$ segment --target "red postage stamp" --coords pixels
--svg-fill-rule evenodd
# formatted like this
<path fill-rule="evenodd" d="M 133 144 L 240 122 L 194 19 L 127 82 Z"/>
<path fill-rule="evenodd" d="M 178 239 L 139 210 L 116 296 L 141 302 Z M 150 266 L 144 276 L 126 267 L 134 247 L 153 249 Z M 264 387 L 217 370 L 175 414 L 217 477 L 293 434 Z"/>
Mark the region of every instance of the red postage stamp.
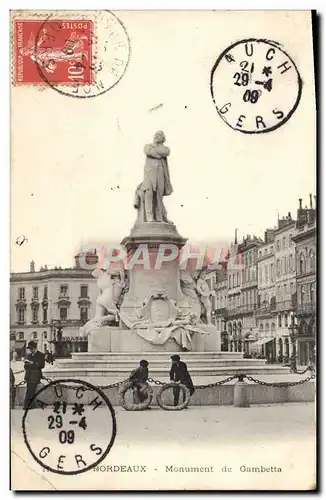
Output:
<path fill-rule="evenodd" d="M 89 20 L 27 20 L 14 20 L 13 41 L 13 79 L 15 84 L 39 84 L 52 83 L 61 84 L 92 83 L 92 48 L 93 22 Z"/>

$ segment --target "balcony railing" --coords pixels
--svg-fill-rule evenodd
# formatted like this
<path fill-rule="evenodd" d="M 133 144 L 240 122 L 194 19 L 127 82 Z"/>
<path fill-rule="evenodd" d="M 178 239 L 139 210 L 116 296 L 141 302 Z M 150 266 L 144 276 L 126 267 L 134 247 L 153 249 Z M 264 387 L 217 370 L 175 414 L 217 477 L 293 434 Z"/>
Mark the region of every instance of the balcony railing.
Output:
<path fill-rule="evenodd" d="M 59 293 L 59 300 L 66 299 L 64 300 L 69 300 L 69 296 L 68 292 L 61 292 L 63 293 Z"/>
<path fill-rule="evenodd" d="M 52 325 L 57 326 L 72 326 L 76 325 L 77 326 L 82 324 L 81 320 L 77 319 L 53 319 L 52 321 Z"/>
<path fill-rule="evenodd" d="M 276 310 L 279 311 L 283 311 L 292 310 L 293 308 L 293 304 L 292 300 L 287 300 L 283 301 L 278 301 L 276 304 Z"/>
<path fill-rule="evenodd" d="M 225 308 L 219 308 L 215 309 L 214 314 L 216 316 L 226 316 L 228 311 L 227 312 L 227 308 L 223 307 Z"/>
<path fill-rule="evenodd" d="M 245 304 L 240 306 L 239 305 L 239 309 L 241 313 L 251 313 L 255 311 L 257 307 L 257 305 L 255 304 Z"/>
<path fill-rule="evenodd" d="M 297 308 L 297 314 L 311 314 L 315 313 L 316 309 L 316 303 L 314 302 L 306 302 L 308 303 L 299 304 Z"/>

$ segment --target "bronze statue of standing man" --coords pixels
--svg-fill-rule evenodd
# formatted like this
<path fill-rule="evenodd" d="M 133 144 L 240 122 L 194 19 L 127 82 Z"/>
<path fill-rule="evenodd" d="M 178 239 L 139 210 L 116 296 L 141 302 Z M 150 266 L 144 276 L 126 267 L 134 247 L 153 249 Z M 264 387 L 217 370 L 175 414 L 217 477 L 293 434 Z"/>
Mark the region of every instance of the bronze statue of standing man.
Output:
<path fill-rule="evenodd" d="M 155 132 L 153 143 L 145 145 L 144 151 L 146 156 L 144 171 L 144 176 L 143 183 L 137 187 L 135 205 L 139 212 L 139 220 L 142 222 L 163 222 L 172 223 L 168 220 L 166 210 L 163 203 L 163 197 L 171 194 L 173 190 L 170 179 L 167 157 L 170 153 L 170 149 L 164 145 L 166 138 L 162 131 Z"/>

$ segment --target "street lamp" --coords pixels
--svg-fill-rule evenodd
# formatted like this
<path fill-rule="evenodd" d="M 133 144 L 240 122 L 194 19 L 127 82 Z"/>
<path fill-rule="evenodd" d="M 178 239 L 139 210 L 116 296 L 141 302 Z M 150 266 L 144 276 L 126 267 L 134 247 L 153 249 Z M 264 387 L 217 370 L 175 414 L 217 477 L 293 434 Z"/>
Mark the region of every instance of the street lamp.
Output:
<path fill-rule="evenodd" d="M 298 331 L 298 327 L 295 323 L 295 315 L 293 311 L 291 311 L 290 314 L 291 321 L 290 322 L 290 326 L 288 327 L 290 339 L 292 344 L 292 355 L 290 361 L 292 370 L 295 371 L 297 370 L 297 354 L 296 343 Z"/>

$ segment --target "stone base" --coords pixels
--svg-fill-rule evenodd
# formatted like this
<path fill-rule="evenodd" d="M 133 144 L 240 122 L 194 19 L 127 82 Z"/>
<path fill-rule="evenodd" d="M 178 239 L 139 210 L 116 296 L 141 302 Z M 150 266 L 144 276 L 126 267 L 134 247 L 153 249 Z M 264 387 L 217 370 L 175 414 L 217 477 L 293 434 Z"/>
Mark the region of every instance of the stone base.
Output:
<path fill-rule="evenodd" d="M 89 335 L 88 340 L 88 352 L 94 353 L 99 352 L 128 352 L 132 353 L 139 352 L 181 352 L 182 350 L 173 339 L 169 340 L 163 345 L 152 344 L 144 340 L 133 331 L 128 329 L 121 329 L 118 327 L 113 327 L 105 326 L 94 329 Z"/>
<path fill-rule="evenodd" d="M 182 348 L 172 339 L 169 339 L 164 345 L 152 344 L 143 339 L 135 332 L 129 329 L 121 329 L 120 327 L 105 326 L 93 329 L 88 338 L 88 352 L 94 353 L 101 352 L 128 352 L 132 353 L 139 352 L 182 352 Z M 202 329 L 207 331 L 207 334 L 195 334 L 192 341 L 193 347 L 193 351 L 198 352 L 212 352 L 220 350 L 220 338 L 219 333 L 213 325 L 201 325 Z"/>

